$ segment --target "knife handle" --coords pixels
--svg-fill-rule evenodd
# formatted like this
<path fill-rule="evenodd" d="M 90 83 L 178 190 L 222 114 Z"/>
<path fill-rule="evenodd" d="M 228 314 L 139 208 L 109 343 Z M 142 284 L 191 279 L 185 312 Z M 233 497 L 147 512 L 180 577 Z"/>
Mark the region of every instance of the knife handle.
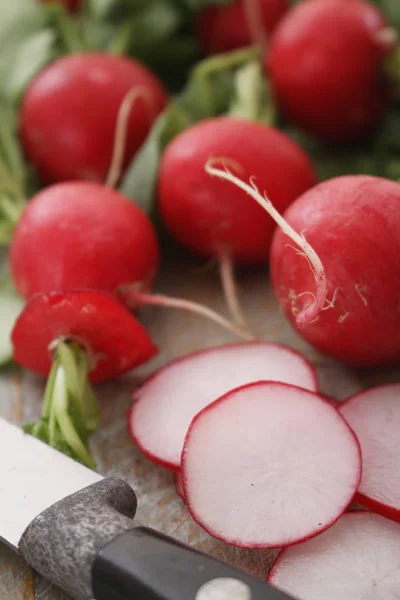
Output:
<path fill-rule="evenodd" d="M 195 600 L 286 600 L 290 597 L 275 590 L 262 581 L 147 528 L 133 527 L 133 519 L 136 513 L 137 503 L 134 491 L 122 480 L 111 478 L 99 481 L 52 505 L 33 520 L 22 535 L 19 545 L 19 552 L 29 564 L 46 578 L 78 600 Z M 220 589 L 228 585 L 228 591 Z"/>
<path fill-rule="evenodd" d="M 95 561 L 93 569 L 93 588 L 95 600 L 289 600 L 289 596 L 269 586 L 265 582 L 211 557 L 178 542 L 153 530 L 142 527 L 137 527 L 122 534 L 101 550 Z"/>
<path fill-rule="evenodd" d="M 28 525 L 19 542 L 19 552 L 30 565 L 47 579 L 64 590 L 77 600 L 89 600 L 93 598 L 91 571 L 98 552 L 121 533 L 133 527 L 133 519 L 136 513 L 137 503 L 136 495 L 128 484 L 117 478 L 108 478 L 93 484 L 69 496 L 54 504 L 40 514 Z"/>

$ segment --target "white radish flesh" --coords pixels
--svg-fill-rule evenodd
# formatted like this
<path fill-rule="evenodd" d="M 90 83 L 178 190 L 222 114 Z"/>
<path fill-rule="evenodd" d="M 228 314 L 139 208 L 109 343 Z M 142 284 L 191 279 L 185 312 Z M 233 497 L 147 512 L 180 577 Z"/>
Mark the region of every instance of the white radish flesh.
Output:
<path fill-rule="evenodd" d="M 274 586 L 302 600 L 398 600 L 400 596 L 400 524 L 389 521 L 378 515 L 365 511 L 356 511 L 345 514 L 333 527 L 317 537 L 302 544 L 283 550 L 278 557 L 269 577 L 269 582 Z"/>
<path fill-rule="evenodd" d="M 315 391 L 317 387 L 315 371 L 307 360 L 292 350 L 281 345 L 258 342 L 250 342 L 216 347 L 187 355 L 183 358 L 174 361 L 159 371 L 134 394 L 134 403 L 129 419 L 131 434 L 135 442 L 148 458 L 168 468 L 179 470 L 184 439 L 191 422 L 195 415 L 205 407 L 230 390 L 242 385 L 256 381 L 265 380 L 282 381 Z"/>
<path fill-rule="evenodd" d="M 394 520 L 400 520 L 400 383 L 394 383 L 375 387 L 354 396 L 341 405 L 340 412 L 358 437 L 361 447 L 363 462 L 363 473 L 361 483 L 355 500 L 361 505 Z"/>
<path fill-rule="evenodd" d="M 255 548 L 279 547 L 296 543 L 317 535 L 335 522 L 347 508 L 357 489 L 361 475 L 361 457 L 358 443 L 353 433 L 339 413 L 330 403 L 315 393 L 289 385 L 273 382 L 259 382 L 232 391 L 205 409 L 194 419 L 186 437 L 182 460 L 182 473 L 186 502 L 193 518 L 211 535 L 226 542 L 242 547 Z"/>
<path fill-rule="evenodd" d="M 185 499 L 183 485 L 181 473 L 177 471 L 174 475 L 175 483 L 175 487 L 177 495 L 185 502 Z"/>

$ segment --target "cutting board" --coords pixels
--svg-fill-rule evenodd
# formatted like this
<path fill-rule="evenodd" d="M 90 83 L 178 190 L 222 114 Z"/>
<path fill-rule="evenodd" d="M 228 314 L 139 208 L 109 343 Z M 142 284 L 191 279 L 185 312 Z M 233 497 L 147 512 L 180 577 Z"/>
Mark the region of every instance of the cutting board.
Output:
<path fill-rule="evenodd" d="M 184 504 L 176 494 L 172 474 L 148 462 L 133 445 L 127 432 L 125 414 L 131 404 L 132 392 L 149 373 L 174 358 L 195 350 L 236 340 L 231 335 L 199 317 L 171 309 L 151 308 L 142 311 L 142 320 L 149 328 L 154 340 L 160 346 L 160 354 L 149 364 L 118 382 L 108 384 L 97 389 L 102 411 L 101 430 L 93 438 L 93 448 L 99 471 L 104 475 L 120 476 L 130 483 L 137 492 L 139 499 L 137 521 L 158 529 L 187 543 L 243 568 L 256 575 L 265 577 L 276 552 L 240 550 L 215 540 L 199 528 L 191 519 Z M 252 328 L 260 339 L 284 343 L 304 353 L 316 365 L 321 391 L 340 400 L 369 385 L 400 379 L 400 368 L 361 371 L 351 370 L 317 353 L 292 331 L 281 314 L 269 285 L 267 270 L 261 270 L 237 274 L 244 309 Z M 158 290 L 164 293 L 202 302 L 222 312 L 225 308 L 219 282 L 217 266 L 212 264 L 204 266 L 171 259 L 163 269 L 158 282 Z M 17 557 L 0 545 L 0 600 L 66 600 L 66 596 L 39 577 Z M 29 374 L 10 372 L 1 378 L 0 415 L 16 423 L 24 422 L 39 414 L 44 382 Z"/>

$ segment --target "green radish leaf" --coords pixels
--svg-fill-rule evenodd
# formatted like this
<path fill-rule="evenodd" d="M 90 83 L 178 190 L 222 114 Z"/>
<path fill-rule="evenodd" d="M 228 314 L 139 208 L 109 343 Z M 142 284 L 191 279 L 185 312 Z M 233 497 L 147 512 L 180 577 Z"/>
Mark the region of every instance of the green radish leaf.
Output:
<path fill-rule="evenodd" d="M 168 117 L 168 113 L 163 113 L 156 121 L 147 139 L 140 150 L 137 154 L 131 166 L 126 173 L 120 187 L 121 192 L 130 198 L 144 210 L 148 214 L 152 213 L 154 192 L 157 178 L 158 167 L 162 152 L 162 135 L 164 131 Z"/>
<path fill-rule="evenodd" d="M 43 27 L 45 20 L 45 16 L 40 3 L 35 0 L 16 0 L 4 1 L 0 2 L 0 79 L 2 79 L 5 72 L 9 69 L 10 63 L 14 60 L 20 44 L 29 36 L 38 31 Z"/>
<path fill-rule="evenodd" d="M 232 4 L 234 0 L 181 0 L 190 9 L 195 11 L 199 11 L 202 9 L 212 6 L 220 6 L 225 5 Z"/>
<path fill-rule="evenodd" d="M 22 43 L 17 50 L 15 58 L 11 63 L 10 67 L 5 76 L 4 91 L 8 97 L 18 103 L 27 86 L 34 77 L 38 73 L 55 57 L 55 46 L 56 36 L 54 32 L 49 29 L 44 29 L 33 34 Z"/>

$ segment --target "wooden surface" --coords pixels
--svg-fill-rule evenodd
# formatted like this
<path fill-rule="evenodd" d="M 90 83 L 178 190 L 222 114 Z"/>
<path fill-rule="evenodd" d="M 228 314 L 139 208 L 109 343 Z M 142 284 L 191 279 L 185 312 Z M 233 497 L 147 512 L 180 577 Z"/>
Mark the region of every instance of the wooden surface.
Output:
<path fill-rule="evenodd" d="M 97 390 L 102 409 L 102 427 L 93 440 L 93 448 L 99 471 L 105 475 L 120 476 L 129 482 L 138 494 L 139 502 L 137 521 L 153 527 L 229 562 L 236 564 L 259 576 L 265 576 L 275 553 L 268 551 L 247 551 L 228 546 L 211 538 L 192 521 L 182 501 L 176 496 L 172 474 L 148 462 L 132 444 L 127 432 L 125 414 L 131 403 L 132 391 L 149 372 L 176 357 L 194 350 L 230 341 L 235 339 L 216 326 L 192 315 L 172 310 L 154 308 L 143 311 L 143 317 L 161 351 L 157 358 L 140 370 L 126 377 L 118 383 L 110 383 Z M 360 389 L 376 383 L 400 379 L 400 371 L 395 369 L 376 370 L 367 372 L 352 371 L 318 354 L 294 334 L 281 315 L 268 284 L 268 275 L 266 271 L 239 275 L 239 280 L 243 304 L 253 330 L 264 340 L 282 342 L 302 351 L 317 366 L 321 391 L 340 400 Z M 224 308 L 216 267 L 198 267 L 187 264 L 170 264 L 161 275 L 158 285 L 160 291 L 202 302 L 223 312 Z M 38 576 L 8 549 L 0 545 L 0 600 L 66 600 L 66 596 Z M 17 375 L 10 373 L 1 378 L 0 415 L 16 423 L 28 420 L 39 414 L 44 382 L 29 374 L 23 374 L 21 387 Z"/>

